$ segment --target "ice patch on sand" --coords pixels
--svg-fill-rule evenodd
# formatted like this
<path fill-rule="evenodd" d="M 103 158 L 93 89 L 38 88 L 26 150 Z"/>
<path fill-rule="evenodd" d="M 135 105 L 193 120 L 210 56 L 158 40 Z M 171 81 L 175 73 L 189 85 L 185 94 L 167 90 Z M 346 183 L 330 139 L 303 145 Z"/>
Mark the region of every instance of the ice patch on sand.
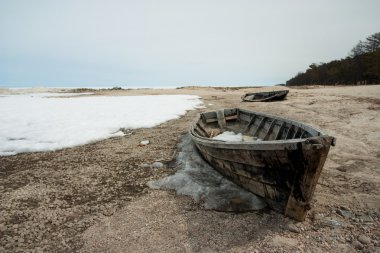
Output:
<path fill-rule="evenodd" d="M 213 169 L 199 154 L 189 135 L 185 135 L 178 146 L 180 151 L 176 158 L 179 169 L 175 174 L 159 180 L 148 182 L 148 186 L 154 189 L 168 189 L 175 190 L 177 194 L 191 196 L 197 203 L 203 203 L 206 209 L 212 209 L 222 211 L 247 211 L 263 209 L 266 205 L 265 201 L 261 198 L 245 190 L 231 182 Z"/>

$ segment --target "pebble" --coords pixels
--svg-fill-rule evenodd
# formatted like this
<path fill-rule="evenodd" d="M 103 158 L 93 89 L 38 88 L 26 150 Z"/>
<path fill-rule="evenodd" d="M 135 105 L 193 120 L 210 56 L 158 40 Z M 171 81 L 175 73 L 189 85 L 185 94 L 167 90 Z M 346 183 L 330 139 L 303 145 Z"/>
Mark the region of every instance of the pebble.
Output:
<path fill-rule="evenodd" d="M 140 142 L 141 143 L 139 144 L 144 146 L 149 144 L 150 143 L 149 140 L 143 140 Z"/>
<path fill-rule="evenodd" d="M 344 225 L 338 221 L 333 219 L 330 219 L 326 218 L 328 219 L 323 219 L 321 222 L 321 224 L 325 225 L 323 226 L 328 226 L 333 228 L 337 227 L 341 227 Z"/>
<path fill-rule="evenodd" d="M 300 232 L 299 228 L 295 225 L 291 223 L 287 225 L 286 228 L 288 230 L 294 233 L 300 233 Z"/>
<path fill-rule="evenodd" d="M 366 235 L 362 235 L 358 237 L 358 241 L 364 244 L 369 244 L 371 243 L 371 239 L 367 236 Z"/>
<path fill-rule="evenodd" d="M 355 240 L 355 242 L 354 240 L 352 244 L 356 249 L 360 249 L 359 250 L 363 248 L 363 246 L 360 242 Z"/>
<path fill-rule="evenodd" d="M 340 206 L 341 211 L 342 210 L 349 211 L 351 210 L 347 207 L 342 205 L 343 206 Z"/>
<path fill-rule="evenodd" d="M 131 135 L 135 132 L 131 129 L 121 128 L 120 130 L 127 136 Z"/>
<path fill-rule="evenodd" d="M 161 168 L 165 165 L 163 163 L 159 162 L 154 162 L 152 165 L 153 168 Z"/>
<path fill-rule="evenodd" d="M 317 213 L 314 212 L 313 215 L 313 221 L 316 222 L 321 221 L 319 220 L 323 219 L 323 216 L 321 214 Z"/>
<path fill-rule="evenodd" d="M 363 223 L 369 223 L 373 222 L 373 218 L 371 216 L 367 215 L 360 215 L 358 218 L 359 221 Z"/>
<path fill-rule="evenodd" d="M 337 212 L 338 214 L 345 218 L 352 218 L 354 217 L 353 213 L 348 210 L 346 210 L 338 209 Z"/>
<path fill-rule="evenodd" d="M 343 167 L 339 167 L 336 169 L 342 172 L 346 172 L 347 170 L 347 169 Z"/>

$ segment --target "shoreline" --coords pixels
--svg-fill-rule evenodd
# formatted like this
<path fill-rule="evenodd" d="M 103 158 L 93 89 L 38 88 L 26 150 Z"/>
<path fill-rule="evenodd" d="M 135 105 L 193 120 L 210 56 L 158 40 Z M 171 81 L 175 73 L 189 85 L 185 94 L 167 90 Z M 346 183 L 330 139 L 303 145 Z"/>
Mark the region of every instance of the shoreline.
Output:
<path fill-rule="evenodd" d="M 380 162 L 380 86 L 345 86 L 308 89 L 291 89 L 286 100 L 267 103 L 242 103 L 240 96 L 252 88 L 237 89 L 192 88 L 165 90 L 113 90 L 97 91 L 95 95 L 126 96 L 130 95 L 185 94 L 201 96 L 206 108 L 190 111 L 180 118 L 166 122 L 153 128 L 137 129 L 129 136 L 113 138 L 81 146 L 51 152 L 25 153 L 7 157 L 0 157 L 0 251 L 27 251 L 38 250 L 64 252 L 70 251 L 91 252 L 138 252 L 155 251 L 176 252 L 180 251 L 267 252 L 356 252 L 360 248 L 369 252 L 378 250 L 380 246 L 378 228 L 380 224 L 380 173 L 378 169 Z M 310 124 L 337 137 L 337 146 L 331 149 L 315 192 L 311 209 L 304 223 L 297 223 L 273 211 L 240 213 L 224 213 L 206 210 L 193 202 L 191 198 L 177 195 L 170 191 L 152 190 L 145 185 L 149 180 L 162 178 L 173 173 L 170 162 L 175 156 L 178 139 L 186 133 L 198 111 L 240 107 L 289 118 Z M 165 166 L 161 169 L 144 168 L 141 164 L 151 164 L 156 161 L 162 161 Z M 138 146 L 142 139 L 148 139 L 150 144 L 143 147 Z M 266 90 L 266 87 L 253 90 Z"/>

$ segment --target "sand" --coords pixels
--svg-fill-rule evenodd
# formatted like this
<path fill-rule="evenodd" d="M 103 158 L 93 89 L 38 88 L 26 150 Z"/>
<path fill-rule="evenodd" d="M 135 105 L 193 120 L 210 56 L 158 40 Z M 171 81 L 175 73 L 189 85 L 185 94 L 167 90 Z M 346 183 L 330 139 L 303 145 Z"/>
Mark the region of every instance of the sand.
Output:
<path fill-rule="evenodd" d="M 195 87 L 179 89 L 107 90 L 95 91 L 95 95 L 192 94 L 201 96 L 206 108 L 188 112 L 185 116 L 150 129 L 137 129 L 130 135 L 54 152 L 28 153 L 0 158 L 0 252 L 74 252 L 225 252 L 380 252 L 379 220 L 380 216 L 380 95 L 380 86 L 353 86 L 349 87 L 312 87 L 291 89 L 286 100 L 268 103 L 242 103 L 240 97 L 243 93 L 273 89 L 273 87 L 236 89 Z M 187 196 L 176 196 L 173 192 L 149 189 L 146 184 L 149 180 L 161 178 L 174 172 L 170 161 L 175 158 L 177 141 L 186 133 L 197 112 L 232 107 L 239 107 L 277 115 L 305 122 L 321 129 L 337 138 L 337 145 L 331 149 L 315 192 L 311 210 L 304 222 L 297 223 L 271 210 L 243 213 L 226 213 L 206 210 Z M 146 166 L 156 161 L 162 162 L 166 166 L 156 169 Z M 149 140 L 151 144 L 144 146 L 138 145 L 143 140 Z M 1 90 L 0 94 L 7 94 L 8 90 Z"/>

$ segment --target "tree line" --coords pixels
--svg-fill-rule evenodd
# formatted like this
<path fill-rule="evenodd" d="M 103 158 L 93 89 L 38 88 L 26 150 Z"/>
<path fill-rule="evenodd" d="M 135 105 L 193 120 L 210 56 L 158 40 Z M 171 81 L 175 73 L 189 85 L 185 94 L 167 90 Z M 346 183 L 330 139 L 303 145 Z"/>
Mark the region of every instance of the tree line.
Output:
<path fill-rule="evenodd" d="M 286 86 L 309 85 L 341 85 L 348 84 L 346 85 L 357 84 L 380 84 L 380 32 L 367 37 L 365 41 L 360 41 L 351 51 L 348 57 L 344 59 L 331 61 L 332 62 L 316 64 L 316 63 L 311 64 L 305 72 L 301 72 L 286 82 Z"/>

